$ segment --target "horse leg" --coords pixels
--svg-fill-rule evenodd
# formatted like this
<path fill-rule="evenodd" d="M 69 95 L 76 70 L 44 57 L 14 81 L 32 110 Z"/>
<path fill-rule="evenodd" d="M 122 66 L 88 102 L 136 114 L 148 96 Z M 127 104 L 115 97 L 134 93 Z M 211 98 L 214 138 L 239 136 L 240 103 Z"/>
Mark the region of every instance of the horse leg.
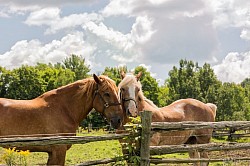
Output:
<path fill-rule="evenodd" d="M 207 152 L 203 151 L 205 152 L 200 152 L 200 156 L 201 158 L 205 158 L 208 159 L 209 158 L 208 153 L 209 152 Z M 209 162 L 201 162 L 201 166 L 208 166 L 209 164 Z"/>
<path fill-rule="evenodd" d="M 187 153 L 189 153 L 189 157 L 192 158 L 194 158 L 199 159 L 200 157 L 200 153 L 196 150 L 192 150 Z M 194 136 L 190 136 L 192 137 L 189 137 L 185 144 L 197 144 L 197 138 Z M 200 162 L 194 162 L 193 165 L 196 166 L 200 166 Z"/>
<path fill-rule="evenodd" d="M 51 147 L 51 152 L 48 152 L 48 156 L 49 156 L 48 158 L 47 165 L 57 165 L 64 166 L 65 164 L 65 160 L 67 148 L 67 146 L 63 145 L 59 145 L 61 146 L 56 146 L 52 148 Z"/>
<path fill-rule="evenodd" d="M 150 139 L 150 146 L 158 146 L 160 144 L 160 140 L 161 136 L 160 138 L 160 133 L 157 133 L 153 134 L 153 135 Z"/>
<path fill-rule="evenodd" d="M 190 158 L 194 158 L 199 159 L 200 157 L 200 153 L 196 150 L 191 150 L 193 151 L 189 151 L 189 156 Z M 200 162 L 194 162 L 193 165 L 196 166 L 200 166 Z"/>
<path fill-rule="evenodd" d="M 205 129 L 207 130 L 199 130 L 199 133 L 196 133 L 196 135 L 200 135 L 201 136 L 197 137 L 197 143 L 200 144 L 206 144 L 210 142 L 212 135 L 213 130 L 209 129 Z M 209 152 L 203 151 L 201 152 L 200 153 L 200 157 L 206 159 L 208 159 L 209 158 L 208 153 Z M 209 164 L 209 162 L 201 162 L 201 166 L 208 166 Z"/>

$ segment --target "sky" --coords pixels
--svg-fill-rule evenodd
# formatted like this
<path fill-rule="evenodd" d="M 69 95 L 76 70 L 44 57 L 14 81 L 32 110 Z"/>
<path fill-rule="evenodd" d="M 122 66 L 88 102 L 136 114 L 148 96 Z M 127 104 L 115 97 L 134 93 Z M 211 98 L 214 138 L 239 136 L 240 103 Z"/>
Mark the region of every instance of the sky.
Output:
<path fill-rule="evenodd" d="M 126 65 L 130 71 L 139 65 L 145 67 L 151 72 L 152 76 L 158 80 L 161 85 L 168 77 L 168 73 L 173 67 L 178 65 L 181 59 L 191 60 L 199 63 L 199 67 L 208 62 L 212 67 L 218 79 L 224 82 L 232 82 L 239 83 L 250 76 L 250 0 L 244 0 L 125 0 L 73 0 L 69 1 L 63 0 L 0 0 L 0 66 L 12 69 L 25 64 L 30 65 L 36 65 L 37 62 L 44 63 L 53 63 L 62 62 L 64 59 L 72 54 L 80 55 L 84 58 L 91 69 L 91 73 L 98 73 L 103 72 L 105 67 L 116 67 Z"/>

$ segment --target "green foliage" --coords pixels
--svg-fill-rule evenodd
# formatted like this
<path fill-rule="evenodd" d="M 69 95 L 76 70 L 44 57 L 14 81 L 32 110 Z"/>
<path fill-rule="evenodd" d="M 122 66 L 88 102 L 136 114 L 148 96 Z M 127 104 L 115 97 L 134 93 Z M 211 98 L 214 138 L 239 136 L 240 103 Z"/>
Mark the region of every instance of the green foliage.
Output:
<path fill-rule="evenodd" d="M 59 66 L 55 67 L 53 65 L 49 64 L 50 65 L 38 63 L 36 67 L 38 70 L 41 77 L 44 81 L 44 86 L 46 87 L 46 91 L 48 91 L 59 87 L 70 83 L 75 81 L 75 73 L 69 69 L 65 69 Z"/>
<path fill-rule="evenodd" d="M 216 119 L 220 121 L 223 120 L 250 120 L 250 79 L 244 80 L 240 86 L 234 83 L 226 83 L 222 84 L 216 77 L 214 73 L 209 64 L 205 63 L 203 67 L 199 67 L 197 63 L 192 62 L 194 61 L 180 60 L 180 67 L 178 68 L 174 66 L 172 70 L 169 73 L 169 77 L 166 82 L 166 84 L 169 88 L 169 100 L 168 104 L 176 100 L 183 98 L 193 98 L 197 99 L 206 103 L 210 102 L 217 105 L 217 112 Z"/>
<path fill-rule="evenodd" d="M 40 95 L 40 94 L 45 92 L 44 81 L 45 80 L 41 79 L 41 75 L 39 75 L 39 71 L 34 67 L 28 66 L 23 66 L 21 67 L 13 70 L 8 74 L 10 75 L 6 75 L 9 82 L 8 83 L 6 91 L 5 97 L 9 98 L 18 99 L 31 99 Z"/>
<path fill-rule="evenodd" d="M 197 72 L 199 68 L 197 62 L 195 65 L 194 62 L 185 60 L 180 60 L 180 65 L 179 69 L 176 67 L 173 68 L 169 73 L 170 78 L 169 78 L 168 82 L 169 88 L 170 102 L 168 103 L 171 103 L 176 100 L 183 98 L 193 98 L 200 99 L 200 92 L 199 79 L 196 73 L 198 73 Z"/>
<path fill-rule="evenodd" d="M 199 99 L 204 102 L 207 103 L 209 102 L 217 104 L 218 98 L 217 97 L 219 92 L 218 92 L 222 85 L 223 84 L 219 81 L 214 73 L 213 69 L 211 68 L 209 64 L 206 63 L 202 66 L 204 67 L 199 67 L 199 68 L 196 74 L 197 74 L 198 80 L 199 81 L 200 93 Z"/>
<path fill-rule="evenodd" d="M 170 98 L 169 100 L 169 104 L 174 101 L 183 98 L 194 98 L 204 102 L 209 102 L 216 103 L 217 99 L 216 97 L 218 93 L 219 88 L 221 87 L 221 83 L 216 77 L 214 73 L 209 64 L 205 63 L 203 67 L 199 67 L 198 63 L 194 63 L 193 61 L 181 60 L 179 65 L 180 65 L 179 69 L 175 66 L 169 73 L 169 79 L 167 80 L 169 88 L 169 94 Z"/>
<path fill-rule="evenodd" d="M 93 125 L 92 126 L 92 128 L 99 128 L 109 125 L 100 114 L 99 112 L 98 114 L 98 112 L 94 110 L 92 111 L 88 114 L 86 119 L 85 119 L 81 122 L 81 126 L 86 127 L 88 127 L 89 124 Z"/>
<path fill-rule="evenodd" d="M 8 84 L 9 83 L 10 71 L 9 71 L 4 68 L 0 66 L 0 97 L 4 97 L 5 96 L 7 92 L 6 93 Z"/>
<path fill-rule="evenodd" d="M 165 82 L 165 84 L 159 87 L 159 91 L 158 96 L 159 105 L 160 107 L 164 107 L 164 106 L 168 105 L 168 101 L 170 101 L 169 90 L 168 84 Z"/>
<path fill-rule="evenodd" d="M 139 165 L 140 161 L 140 151 L 139 146 L 140 148 L 140 137 L 128 136 L 123 138 L 124 141 L 122 143 L 123 152 L 127 154 L 128 154 L 128 161 L 134 165 Z M 135 125 L 141 123 L 141 118 L 139 116 L 135 118 L 134 117 L 130 117 L 130 127 L 125 130 L 132 133 L 138 133 L 139 131 L 138 125 Z"/>
<path fill-rule="evenodd" d="M 77 55 L 72 54 L 70 57 L 66 58 L 63 62 L 63 67 L 66 69 L 68 69 L 75 73 L 75 81 L 78 80 L 84 79 L 85 78 L 89 76 L 88 73 L 90 70 L 89 66 L 85 64 L 85 58 L 82 57 Z M 59 65 L 57 64 L 57 66 L 61 66 Z"/>
<path fill-rule="evenodd" d="M 227 83 L 223 83 L 217 79 L 211 66 L 206 63 L 202 66 L 199 66 L 196 62 L 185 60 L 180 60 L 178 67 L 174 66 L 172 70 L 169 71 L 169 76 L 165 81 L 164 85 L 159 86 L 155 78 L 153 78 L 148 70 L 141 66 L 135 67 L 135 74 L 139 73 L 141 70 L 143 74 L 140 80 L 142 84 L 142 88 L 145 96 L 151 100 L 160 107 L 165 106 L 181 98 L 194 98 L 206 103 L 210 102 L 216 104 L 218 108 L 216 116 L 217 120 L 250 120 L 250 78 L 246 78 L 241 84 Z M 85 64 L 85 59 L 80 56 L 75 55 L 71 55 L 62 62 L 53 65 L 40 63 L 34 66 L 23 65 L 21 67 L 10 70 L 0 66 L 0 97 L 19 99 L 31 99 L 36 97 L 47 91 L 51 90 L 89 76 L 88 72 L 90 71 L 89 66 Z M 127 72 L 127 66 L 122 67 L 106 67 L 102 74 L 107 75 L 116 82 L 117 86 L 121 80 L 120 71 Z M 85 126 L 91 122 L 94 127 L 99 127 L 107 124 L 100 115 L 96 113 L 92 113 L 88 117 L 82 124 Z"/>
<path fill-rule="evenodd" d="M 4 152 L 2 156 L 2 160 L 4 160 L 4 161 L 7 166 L 20 165 L 27 166 L 28 164 L 27 159 L 30 153 L 29 150 L 25 151 L 22 151 L 16 150 L 15 146 L 14 148 L 10 149 L 12 148 L 4 149 Z"/>
<path fill-rule="evenodd" d="M 103 73 L 102 74 L 107 76 L 112 79 L 116 82 L 116 86 L 117 85 L 121 82 L 121 79 L 120 72 L 123 71 L 126 73 L 127 72 L 127 68 L 126 66 L 123 66 L 119 67 L 107 67 L 105 68 Z"/>
<path fill-rule="evenodd" d="M 219 89 L 217 105 L 219 111 L 217 111 L 217 120 L 221 121 L 226 120 L 230 120 L 228 121 L 235 120 L 249 120 L 249 114 L 250 106 L 249 99 L 246 97 L 244 92 L 245 92 L 243 87 L 234 83 L 224 83 L 222 87 Z"/>

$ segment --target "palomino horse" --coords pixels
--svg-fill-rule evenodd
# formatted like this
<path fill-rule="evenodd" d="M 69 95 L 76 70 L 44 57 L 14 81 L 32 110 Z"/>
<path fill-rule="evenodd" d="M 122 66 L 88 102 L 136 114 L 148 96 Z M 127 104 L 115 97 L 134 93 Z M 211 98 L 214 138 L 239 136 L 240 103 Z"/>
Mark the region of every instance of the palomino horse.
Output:
<path fill-rule="evenodd" d="M 66 135 L 68 136 L 75 135 L 77 129 L 80 123 L 88 114 L 93 108 L 107 118 L 108 120 L 114 128 L 119 128 L 123 120 L 123 111 L 118 98 L 118 90 L 114 81 L 105 76 L 99 76 L 93 75 L 94 79 L 92 78 L 83 79 L 62 87 L 47 92 L 32 100 L 16 100 L 0 98 L 0 136 L 5 137 L 11 137 L 16 136 L 20 137 L 29 136 L 45 136 Z M 28 150 L 38 152 L 47 152 L 49 157 L 48 158 L 47 165 L 64 165 L 66 152 L 72 145 L 52 145 L 50 146 L 34 146 L 19 148 L 17 149 Z"/>
<path fill-rule="evenodd" d="M 216 110 L 217 108 L 215 104 L 209 103 L 205 104 L 197 100 L 193 99 L 183 99 L 176 101 L 169 105 L 161 108 L 158 108 L 153 102 L 148 99 L 143 95 L 141 83 L 139 81 L 141 73 L 135 76 L 132 74 L 128 74 L 120 73 L 123 79 L 118 86 L 121 100 L 122 104 L 128 115 L 136 116 L 141 111 L 147 110 L 152 112 L 152 122 L 170 122 L 193 121 L 215 122 Z M 150 144 L 152 146 L 166 145 L 187 144 L 198 144 L 209 143 L 212 135 L 212 129 L 202 129 L 198 130 L 177 131 L 166 133 L 157 133 L 152 136 Z M 204 158 L 208 158 L 207 152 L 201 152 L 193 151 L 188 153 L 191 158 L 196 158 L 200 157 Z M 203 165 L 208 165 L 208 163 L 200 163 Z"/>

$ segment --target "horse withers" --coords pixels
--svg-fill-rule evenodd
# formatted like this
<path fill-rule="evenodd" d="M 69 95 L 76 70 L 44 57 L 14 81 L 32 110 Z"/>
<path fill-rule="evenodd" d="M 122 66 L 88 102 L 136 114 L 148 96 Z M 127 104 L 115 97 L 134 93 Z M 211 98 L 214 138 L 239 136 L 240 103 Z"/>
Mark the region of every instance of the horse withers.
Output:
<path fill-rule="evenodd" d="M 142 86 L 139 80 L 142 73 L 140 73 L 136 76 L 132 74 L 126 74 L 122 72 L 121 74 L 122 80 L 118 86 L 121 100 L 124 108 L 127 112 L 126 116 L 136 116 L 142 111 L 147 110 L 152 112 L 152 122 L 170 122 L 193 121 L 215 122 L 216 111 L 217 107 L 211 103 L 206 104 L 200 101 L 193 99 L 182 99 L 178 100 L 167 106 L 160 108 L 156 106 L 153 102 L 145 97 L 142 91 Z M 150 144 L 152 146 L 168 145 L 187 144 L 200 144 L 209 143 L 212 136 L 212 129 L 200 129 L 198 130 L 175 131 L 166 133 L 157 133 L 152 136 Z M 200 153 L 196 151 L 189 151 L 189 157 L 196 158 L 200 157 L 204 158 L 208 158 L 207 152 L 202 152 Z M 202 165 L 208 165 L 208 163 L 203 162 Z M 194 163 L 198 165 L 200 163 Z"/>
<path fill-rule="evenodd" d="M 114 81 L 105 76 L 97 76 L 94 74 L 92 78 L 83 79 L 62 87 L 49 91 L 34 99 L 30 100 L 15 100 L 3 98 L 0 98 L 0 137 L 16 137 L 55 136 L 70 136 L 75 135 L 77 129 L 80 123 L 88 114 L 93 108 L 104 116 L 111 124 L 114 128 L 118 128 L 121 126 L 123 119 L 123 111 L 118 96 L 118 89 L 116 86 Z M 65 160 L 66 152 L 72 145 L 50 145 L 48 146 L 35 146 L 16 148 L 23 150 L 29 150 L 33 152 L 47 152 L 49 157 L 48 158 L 47 165 L 65 165 Z"/>

